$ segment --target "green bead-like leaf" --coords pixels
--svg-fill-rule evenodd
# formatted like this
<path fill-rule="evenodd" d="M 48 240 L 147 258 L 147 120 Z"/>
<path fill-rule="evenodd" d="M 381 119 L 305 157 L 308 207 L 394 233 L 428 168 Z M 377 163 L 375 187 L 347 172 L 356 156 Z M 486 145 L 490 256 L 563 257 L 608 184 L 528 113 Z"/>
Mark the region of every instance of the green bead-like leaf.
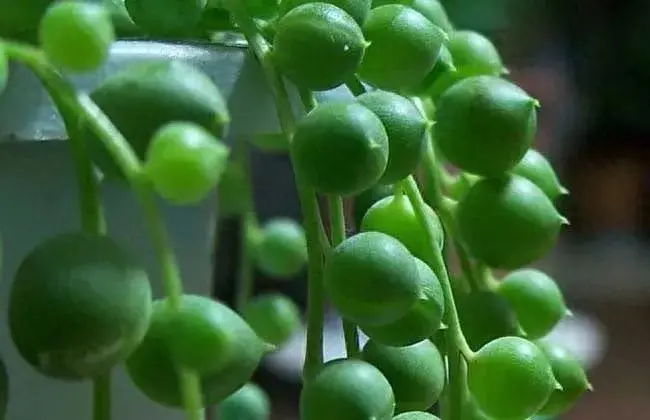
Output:
<path fill-rule="evenodd" d="M 555 378 L 562 388 L 554 391 L 547 402 L 539 413 L 544 415 L 555 416 L 559 415 L 565 412 L 586 392 L 593 389 L 580 362 L 571 354 L 565 349 L 544 339 L 536 343 L 547 357 L 551 365 Z"/>
<path fill-rule="evenodd" d="M 497 287 L 497 293 L 506 299 L 513 308 L 519 325 L 528 339 L 536 339 L 547 335 L 568 312 L 561 290 L 552 278 L 537 269 L 522 269 L 515 271 L 504 277 Z"/>

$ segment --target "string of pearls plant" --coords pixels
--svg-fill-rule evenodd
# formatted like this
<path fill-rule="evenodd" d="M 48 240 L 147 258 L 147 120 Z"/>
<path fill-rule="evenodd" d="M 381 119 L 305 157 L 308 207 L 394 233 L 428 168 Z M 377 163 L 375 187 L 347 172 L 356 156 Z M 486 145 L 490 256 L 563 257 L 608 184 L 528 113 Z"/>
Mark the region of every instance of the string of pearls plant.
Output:
<path fill-rule="evenodd" d="M 539 102 L 510 80 L 495 45 L 481 33 L 456 29 L 437 0 L 118 0 L 99 2 L 25 0 L 9 11 L 17 26 L 3 28 L 0 46 L 0 86 L 7 85 L 7 60 L 23 63 L 39 78 L 64 120 L 78 178 L 80 229 L 37 243 L 14 275 L 7 314 L 12 340 L 23 359 L 42 375 L 63 381 L 93 381 L 93 420 L 111 420 L 110 371 L 122 363 L 134 385 L 153 402 L 185 411 L 187 420 L 204 419 L 204 408 L 217 407 L 222 420 L 262 420 L 270 417 L 269 396 L 250 380 L 263 357 L 283 345 L 301 325 L 300 312 L 289 298 L 277 293 L 251 296 L 254 268 L 278 279 L 295 278 L 306 268 L 308 286 L 307 339 L 300 404 L 301 420 L 523 420 L 564 413 L 591 386 L 579 362 L 563 349 L 543 339 L 569 311 L 553 278 L 529 266 L 550 251 L 567 220 L 556 209 L 555 201 L 567 194 L 547 159 L 534 149 Z M 226 102 L 213 81 L 195 67 L 175 60 L 140 63 L 111 75 L 90 94 L 76 91 L 64 75 L 97 70 L 107 59 L 113 41 L 123 38 L 215 42 L 225 33 L 240 34 L 259 63 L 274 96 L 280 130 L 228 145 L 222 141 L 231 119 Z M 221 215 L 238 215 L 243 222 L 238 291 L 235 308 L 205 296 L 187 294 L 155 198 L 160 197 L 177 206 L 196 204 L 217 188 Z M 124 246 L 108 236 L 98 195 L 97 169 L 103 174 L 102 182 L 121 183 L 136 194 L 158 256 L 166 298 L 153 300 L 148 274 Z M 290 155 L 302 212 L 302 223 L 280 218 L 259 224 L 251 194 L 248 156 L 251 148 Z M 323 317 L 327 302 L 342 317 L 347 357 L 323 361 Z M 314 93 L 347 86 L 353 98 L 319 103 Z M 298 93 L 305 111 L 296 115 L 289 100 L 291 91 Z M 3 407 L 6 411 L 7 375 L 3 376 Z M 359 330 L 370 338 L 361 349 Z M 353 204 L 353 214 L 344 211 L 344 201 Z M 326 199 L 328 210 L 320 208 L 318 198 Z"/>

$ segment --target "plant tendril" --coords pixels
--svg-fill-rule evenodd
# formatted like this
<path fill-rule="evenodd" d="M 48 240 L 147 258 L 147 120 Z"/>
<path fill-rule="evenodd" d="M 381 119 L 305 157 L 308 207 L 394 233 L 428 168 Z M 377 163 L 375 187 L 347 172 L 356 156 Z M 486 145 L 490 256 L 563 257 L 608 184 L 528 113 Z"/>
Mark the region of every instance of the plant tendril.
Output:
<path fill-rule="evenodd" d="M 331 234 L 332 238 L 332 246 L 335 247 L 342 243 L 346 237 L 346 227 L 343 204 L 343 199 L 339 196 L 329 196 L 328 199 L 329 202 Z M 359 338 L 357 326 L 348 320 L 342 319 L 346 351 L 349 358 L 354 358 L 359 356 Z"/>
<path fill-rule="evenodd" d="M 294 175 L 301 207 L 308 248 L 308 286 L 307 309 L 307 341 L 303 379 L 309 379 L 319 370 L 323 363 L 324 299 L 323 271 L 324 245 L 321 241 L 322 223 L 315 190 L 304 181 L 298 171 L 294 171 Z M 280 75 L 276 70 L 269 56 L 270 47 L 265 39 L 258 32 L 253 20 L 248 14 L 244 4 L 239 0 L 225 0 L 226 5 L 232 14 L 234 20 L 239 25 L 253 52 L 260 61 L 265 74 L 272 88 L 280 125 L 283 132 L 291 139 L 295 125 L 295 120 L 286 87 Z"/>
<path fill-rule="evenodd" d="M 143 209 L 147 226 L 160 264 L 165 292 L 168 296 L 170 309 L 179 311 L 183 292 L 181 277 L 165 226 L 155 201 L 155 196 L 143 173 L 139 160 L 123 136 L 110 120 L 86 94 L 77 92 L 54 70 L 37 49 L 24 45 L 4 42 L 6 55 L 25 64 L 42 80 L 49 90 L 56 91 L 56 96 L 62 105 L 91 128 L 100 139 L 132 185 Z M 189 420 L 198 420 L 196 402 L 202 399 L 194 383 L 198 383 L 195 374 L 182 369 L 181 378 L 183 395 Z"/>

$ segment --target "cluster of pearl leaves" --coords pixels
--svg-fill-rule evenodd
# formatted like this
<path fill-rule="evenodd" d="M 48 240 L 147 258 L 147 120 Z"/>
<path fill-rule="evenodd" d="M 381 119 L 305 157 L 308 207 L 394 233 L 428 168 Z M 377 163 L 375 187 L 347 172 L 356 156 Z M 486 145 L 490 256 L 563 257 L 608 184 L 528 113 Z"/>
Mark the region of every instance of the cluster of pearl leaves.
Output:
<path fill-rule="evenodd" d="M 555 282 L 541 271 L 525 268 L 549 251 L 566 221 L 553 202 L 566 194 L 548 161 L 533 148 L 538 102 L 510 80 L 494 45 L 483 34 L 454 28 L 438 0 L 281 0 L 227 0 L 210 2 L 129 0 L 101 5 L 66 1 L 43 7 L 38 28 L 39 48 L 6 39 L 2 44 L 2 80 L 6 85 L 7 59 L 19 60 L 32 69 L 50 93 L 67 126 L 80 182 L 81 230 L 51 238 L 35 247 L 16 272 L 9 303 L 9 321 L 13 342 L 25 360 L 43 375 L 66 380 L 94 379 L 94 419 L 110 419 L 109 371 L 123 362 L 135 386 L 156 403 L 184 409 L 189 420 L 201 418 L 204 407 L 218 405 L 221 418 L 269 418 L 269 397 L 250 380 L 262 357 L 288 340 L 300 325 L 299 312 L 291 300 L 277 293 L 250 297 L 253 267 L 275 278 L 294 278 L 306 265 L 308 278 L 307 341 L 300 406 L 301 419 L 437 419 L 428 410 L 439 401 L 442 419 L 526 420 L 533 416 L 562 414 L 591 386 L 576 359 L 544 338 L 569 311 Z M 232 151 L 219 140 L 231 118 L 220 92 L 204 74 L 180 62 L 147 63 L 110 77 L 90 95 L 75 92 L 57 70 L 86 73 L 103 64 L 117 32 L 180 39 L 212 38 L 223 31 L 243 33 L 273 88 L 282 131 L 237 144 Z M 177 206 L 200 202 L 215 186 L 219 190 L 223 215 L 239 215 L 243 222 L 239 292 L 235 310 L 205 297 L 183 294 L 179 272 L 153 199 L 156 194 Z M 152 302 L 148 276 L 124 248 L 107 236 L 96 194 L 93 165 L 108 178 L 131 186 L 142 205 L 160 260 L 167 298 Z M 251 145 L 268 151 L 289 151 L 304 217 L 302 225 L 280 218 L 258 225 L 248 183 L 247 150 Z M 347 358 L 323 363 L 322 333 L 326 298 L 343 319 Z M 356 97 L 348 102 L 317 103 L 313 93 L 346 85 Z M 290 107 L 285 80 L 297 88 L 307 113 L 297 120 Z M 57 302 L 47 309 L 53 323 L 34 322 L 34 312 L 42 301 Z M 463 270 L 453 276 L 443 256 L 451 247 Z M 316 195 L 327 198 L 329 229 L 325 229 Z M 93 284 L 79 284 L 71 274 L 83 267 Z M 354 203 L 354 222 L 345 219 L 344 199 Z M 358 330 L 370 339 L 359 349 Z M 119 336 L 119 348 L 101 352 Z M 497 281 L 492 269 L 510 271 Z M 355 224 L 358 233 L 348 236 L 348 227 Z M 442 163 L 451 164 L 457 171 L 451 174 Z"/>

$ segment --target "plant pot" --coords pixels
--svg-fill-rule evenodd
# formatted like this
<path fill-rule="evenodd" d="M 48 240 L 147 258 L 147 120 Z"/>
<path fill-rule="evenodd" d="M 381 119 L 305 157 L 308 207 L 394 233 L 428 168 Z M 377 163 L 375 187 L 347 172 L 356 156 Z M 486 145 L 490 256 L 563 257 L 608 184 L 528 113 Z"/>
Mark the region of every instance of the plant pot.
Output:
<path fill-rule="evenodd" d="M 79 222 L 74 171 L 62 123 L 47 94 L 29 70 L 19 65 L 12 65 L 9 86 L 0 98 L 0 193 L 5 204 L 0 207 L 0 230 L 5 246 L 0 296 L 5 299 L 1 304 L 4 308 L 13 276 L 19 263 L 34 246 L 51 235 L 79 228 Z M 107 64 L 95 73 L 69 79 L 81 90 L 89 91 L 107 76 L 131 64 L 148 60 L 182 60 L 196 66 L 213 79 L 227 99 L 232 118 L 228 141 L 234 137 L 275 130 L 278 126 L 272 98 L 257 63 L 247 52 L 246 45 L 236 39 L 219 45 L 197 44 L 178 44 L 142 41 L 120 41 L 114 44 Z M 91 383 L 63 383 L 50 380 L 38 374 L 20 358 L 10 339 L 6 319 L 6 309 L 0 315 L 0 350 L 8 367 L 11 383 L 8 419 L 83 419 L 91 416 Z M 213 234 L 216 218 L 216 195 L 212 195 L 198 206 L 176 207 L 160 203 L 180 265 L 186 291 L 206 295 L 212 295 Z M 126 187 L 106 182 L 100 186 L 110 235 L 134 252 L 149 271 L 156 296 L 161 294 L 160 280 L 156 261 L 138 204 Z M 133 420 L 154 418 L 163 420 L 182 419 L 182 412 L 163 408 L 151 402 L 135 389 L 121 369 L 117 369 L 113 386 L 114 400 L 114 418 Z"/>

